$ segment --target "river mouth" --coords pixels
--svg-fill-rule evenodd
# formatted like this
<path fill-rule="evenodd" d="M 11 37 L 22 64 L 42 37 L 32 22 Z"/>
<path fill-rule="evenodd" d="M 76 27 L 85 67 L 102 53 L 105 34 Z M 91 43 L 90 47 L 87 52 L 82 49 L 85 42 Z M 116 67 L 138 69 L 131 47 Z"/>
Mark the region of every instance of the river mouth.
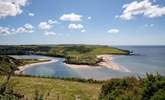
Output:
<path fill-rule="evenodd" d="M 13 55 L 11 56 L 17 59 L 49 59 L 54 60 L 53 62 L 49 63 L 44 63 L 31 65 L 30 67 L 25 68 L 22 72 L 23 75 L 32 75 L 36 76 L 53 77 L 59 77 L 63 78 L 64 77 L 69 78 L 73 77 L 78 78 L 92 79 L 99 80 L 104 80 L 116 77 L 120 77 L 134 75 L 134 74 L 126 72 L 116 71 L 109 68 L 98 66 L 91 66 L 84 68 L 72 68 L 68 66 L 64 63 L 64 58 L 50 57 L 46 56 L 34 55 Z"/>
<path fill-rule="evenodd" d="M 132 72 L 123 72 L 110 69 L 112 68 L 100 67 L 101 66 L 96 67 L 90 66 L 92 67 L 80 68 L 73 68 L 66 66 L 63 61 L 64 61 L 64 58 L 50 57 L 46 56 L 34 55 L 21 55 L 23 56 L 18 55 L 12 56 L 18 59 L 23 59 L 42 58 L 58 60 L 55 62 L 43 64 L 38 64 L 28 68 L 24 70 L 22 74 L 25 75 L 31 75 L 47 77 L 49 76 L 52 77 L 72 77 L 89 79 L 90 78 L 97 80 L 105 80 L 113 78 L 120 78 L 128 76 L 143 76 L 147 73 L 146 72 L 152 73 L 154 74 L 158 72 L 160 74 L 165 76 L 165 61 L 164 63 L 165 55 L 165 46 L 161 47 L 147 47 L 143 46 L 145 47 L 124 47 L 124 49 L 127 49 L 136 51 L 143 55 L 135 56 L 113 56 L 113 62 L 122 65 L 131 71 Z"/>

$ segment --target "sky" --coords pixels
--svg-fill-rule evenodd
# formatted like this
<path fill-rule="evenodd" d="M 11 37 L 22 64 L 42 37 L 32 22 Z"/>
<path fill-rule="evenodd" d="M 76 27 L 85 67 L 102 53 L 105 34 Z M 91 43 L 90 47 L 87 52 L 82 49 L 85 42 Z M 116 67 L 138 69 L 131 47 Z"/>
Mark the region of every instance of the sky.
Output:
<path fill-rule="evenodd" d="M 165 45 L 165 0 L 0 0 L 0 45 L 8 45 L 31 44 L 89 44 L 112 45 Z"/>

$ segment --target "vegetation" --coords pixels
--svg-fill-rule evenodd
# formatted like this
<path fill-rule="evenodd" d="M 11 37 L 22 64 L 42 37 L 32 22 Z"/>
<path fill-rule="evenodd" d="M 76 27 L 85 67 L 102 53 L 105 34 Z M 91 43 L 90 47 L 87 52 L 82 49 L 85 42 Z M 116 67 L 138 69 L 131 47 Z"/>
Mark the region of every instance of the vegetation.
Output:
<path fill-rule="evenodd" d="M 73 81 L 58 79 L 39 78 L 37 77 L 26 77 L 20 76 L 22 77 L 16 76 L 15 76 L 11 78 L 11 82 L 10 80 L 14 92 L 20 94 L 24 96 L 23 98 L 26 100 L 37 100 L 33 98 L 43 98 L 43 100 L 76 100 L 74 99 L 79 98 L 82 100 L 97 100 L 99 93 L 101 85 L 101 84 L 95 83 L 81 82 Z M 3 78 L 3 76 L 0 76 L 0 80 L 4 79 Z"/>
<path fill-rule="evenodd" d="M 37 59 L 15 59 L 9 56 L 0 55 L 0 71 L 1 69 L 0 74 L 2 74 L 7 71 L 12 71 L 13 70 L 13 72 L 19 68 L 16 67 L 20 66 L 24 66 L 23 65 L 34 63 L 41 62 L 50 61 L 47 59 L 41 59 L 43 60 Z M 14 62 L 15 66 L 14 68 L 13 66 L 13 69 L 11 69 L 13 65 Z M 13 63 L 10 62 L 12 61 Z"/>
<path fill-rule="evenodd" d="M 0 56 L 0 74 L 7 74 L 9 72 L 15 72 L 13 71 L 17 70 L 17 66 L 23 65 L 22 64 L 22 62 L 21 61 L 8 56 Z M 13 63 L 15 65 L 13 68 Z"/>
<path fill-rule="evenodd" d="M 21 98 L 19 94 L 13 92 L 13 91 L 10 87 L 9 81 L 10 81 L 11 76 L 17 68 L 17 66 L 21 63 L 15 59 L 11 57 L 5 56 L 0 56 L 0 74 L 2 74 L 6 75 L 6 78 L 3 83 L 3 80 L 1 84 L 0 82 L 0 100 L 16 100 L 20 98 Z"/>
<path fill-rule="evenodd" d="M 14 76 L 14 71 L 18 69 L 17 68 L 18 66 L 26 64 L 39 62 L 40 60 L 36 59 L 27 59 L 29 60 L 25 59 L 27 60 L 19 59 L 20 60 L 7 56 L 0 56 L 0 73 L 1 75 L 5 75 L 4 81 L 2 81 L 2 79 L 0 79 L 1 80 L 0 82 L 0 100 L 20 100 L 18 99 L 25 97 L 19 93 L 17 93 L 17 92 L 13 90 L 13 86 L 11 84 L 10 79 L 13 74 Z M 44 61 L 46 60 L 41 60 L 43 62 Z M 34 100 L 38 100 L 40 99 L 36 99 Z"/>
<path fill-rule="evenodd" d="M 121 79 L 115 79 L 111 80 L 103 85 L 100 94 L 99 99 L 102 100 L 165 100 L 165 77 L 158 74 L 155 76 L 151 74 L 146 74 L 146 77 L 144 78 L 140 78 L 138 79 L 134 77 L 130 77 Z"/>
<path fill-rule="evenodd" d="M 26 77 L 20 76 L 22 77 L 13 76 L 15 77 L 12 76 L 14 71 L 17 69 L 17 66 L 23 64 L 21 61 L 8 56 L 1 56 L 1 60 L 0 71 L 1 72 L 0 79 L 0 100 L 45 100 L 52 100 L 56 99 L 59 100 L 67 98 L 67 99 L 72 100 L 81 98 L 82 99 L 86 100 L 97 99 L 97 96 L 99 92 L 100 85 L 95 81 L 91 79 L 87 80 L 83 79 L 70 78 L 66 79 L 48 78 L 30 77 Z M 3 66 L 4 64 L 5 66 L 5 67 Z M 70 81 L 73 80 L 75 81 Z"/>
<path fill-rule="evenodd" d="M 64 57 L 66 63 L 77 64 L 84 64 L 95 65 L 100 61 L 102 60 L 98 59 L 97 58 L 96 56 L 102 54 L 107 54 L 124 55 L 128 55 L 130 52 L 127 50 L 122 50 L 120 49 L 107 46 L 95 45 L 41 45 L 43 46 L 35 45 L 20 45 L 18 46 L 0 46 L 0 55 L 12 55 L 33 54 L 44 55 L 58 57 Z"/>

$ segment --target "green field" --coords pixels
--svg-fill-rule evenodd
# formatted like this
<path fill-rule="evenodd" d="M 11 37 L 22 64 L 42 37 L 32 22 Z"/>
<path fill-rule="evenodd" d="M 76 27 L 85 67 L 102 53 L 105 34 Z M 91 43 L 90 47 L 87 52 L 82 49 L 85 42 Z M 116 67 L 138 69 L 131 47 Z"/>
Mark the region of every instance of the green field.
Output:
<path fill-rule="evenodd" d="M 75 98 L 81 98 L 81 100 L 97 100 L 98 98 L 99 93 L 101 86 L 102 85 L 97 83 L 80 82 L 72 81 L 57 79 L 50 79 L 42 78 L 24 77 L 12 77 L 10 81 L 11 81 L 10 87 L 11 86 L 12 86 L 14 91 L 19 94 L 24 95 L 24 99 L 27 100 L 34 100 L 35 92 L 36 91 L 40 92 L 39 93 L 39 94 L 44 95 L 44 100 L 75 100 Z M 1 76 L 0 75 L 0 80 L 2 80 L 5 78 Z"/>
<path fill-rule="evenodd" d="M 103 81 L 91 81 L 83 79 L 70 79 L 50 78 L 46 78 L 27 76 L 15 76 L 11 77 L 10 81 L 7 87 L 6 91 L 12 90 L 14 94 L 18 94 L 22 96 L 21 100 L 77 100 L 128 100 L 164 100 L 165 98 L 165 77 L 163 76 L 157 75 L 147 74 L 145 78 L 126 77 L 121 79 L 114 79 Z M 0 76 L 0 87 L 3 82 L 3 80 L 5 80 L 4 76 Z M 0 94 L 0 100 L 14 100 L 12 99 L 1 99 L 1 95 L 2 97 L 4 96 Z M 40 99 L 36 99 L 36 96 L 42 98 Z M 15 100 L 19 100 L 21 99 L 17 99 Z M 8 94 L 7 97 L 9 96 Z"/>

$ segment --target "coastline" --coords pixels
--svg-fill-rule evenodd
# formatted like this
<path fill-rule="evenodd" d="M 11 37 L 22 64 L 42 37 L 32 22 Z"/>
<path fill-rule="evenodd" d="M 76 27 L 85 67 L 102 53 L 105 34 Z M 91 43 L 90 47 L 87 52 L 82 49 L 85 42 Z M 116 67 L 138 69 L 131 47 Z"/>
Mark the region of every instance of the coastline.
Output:
<path fill-rule="evenodd" d="M 78 65 L 76 64 L 72 64 L 62 63 L 68 67 L 72 68 L 73 69 L 80 69 L 95 68 L 103 68 L 101 67 L 109 68 L 113 70 L 124 72 L 131 72 L 130 70 L 125 67 L 113 62 L 113 58 L 112 55 L 105 54 L 103 55 L 98 55 L 97 58 L 101 58 L 103 60 L 97 64 L 99 65 L 93 66 L 95 65 L 91 66 L 93 65 L 80 65 L 82 64 Z M 18 67 L 18 70 L 15 71 L 15 74 L 20 75 L 18 74 L 22 74 L 22 72 L 26 69 L 35 65 L 46 64 L 51 63 L 59 61 L 55 59 L 46 59 L 50 61 L 45 61 L 39 62 L 28 64 L 21 66 Z M 43 58 L 42 60 L 44 60 Z"/>
<path fill-rule="evenodd" d="M 110 69 L 124 72 L 132 72 L 130 70 L 123 66 L 113 62 L 113 58 L 112 55 L 108 55 L 107 54 L 103 55 L 99 55 L 96 57 L 101 58 L 104 60 L 101 62 L 97 64 L 100 66 L 107 67 L 108 68 L 112 68 Z"/>
<path fill-rule="evenodd" d="M 57 62 L 59 60 L 51 59 L 47 59 L 50 61 L 45 61 L 34 63 L 28 64 L 21 66 L 18 67 L 18 71 L 17 69 L 14 73 L 18 75 L 21 74 L 22 74 L 22 72 L 26 69 L 31 67 L 35 65 L 45 64 L 54 63 L 52 62 Z M 43 60 L 43 59 L 42 58 L 42 60 Z"/>
<path fill-rule="evenodd" d="M 130 70 L 125 67 L 113 62 L 113 58 L 112 55 L 104 54 L 106 55 L 98 55 L 97 58 L 101 58 L 103 61 L 99 62 L 98 65 L 99 66 L 92 66 L 95 68 L 99 68 L 104 67 L 109 68 L 113 70 L 125 72 L 132 72 Z M 76 69 L 87 68 L 91 68 L 91 66 L 89 65 L 83 65 L 69 64 L 64 63 L 65 65 L 71 68 Z"/>

